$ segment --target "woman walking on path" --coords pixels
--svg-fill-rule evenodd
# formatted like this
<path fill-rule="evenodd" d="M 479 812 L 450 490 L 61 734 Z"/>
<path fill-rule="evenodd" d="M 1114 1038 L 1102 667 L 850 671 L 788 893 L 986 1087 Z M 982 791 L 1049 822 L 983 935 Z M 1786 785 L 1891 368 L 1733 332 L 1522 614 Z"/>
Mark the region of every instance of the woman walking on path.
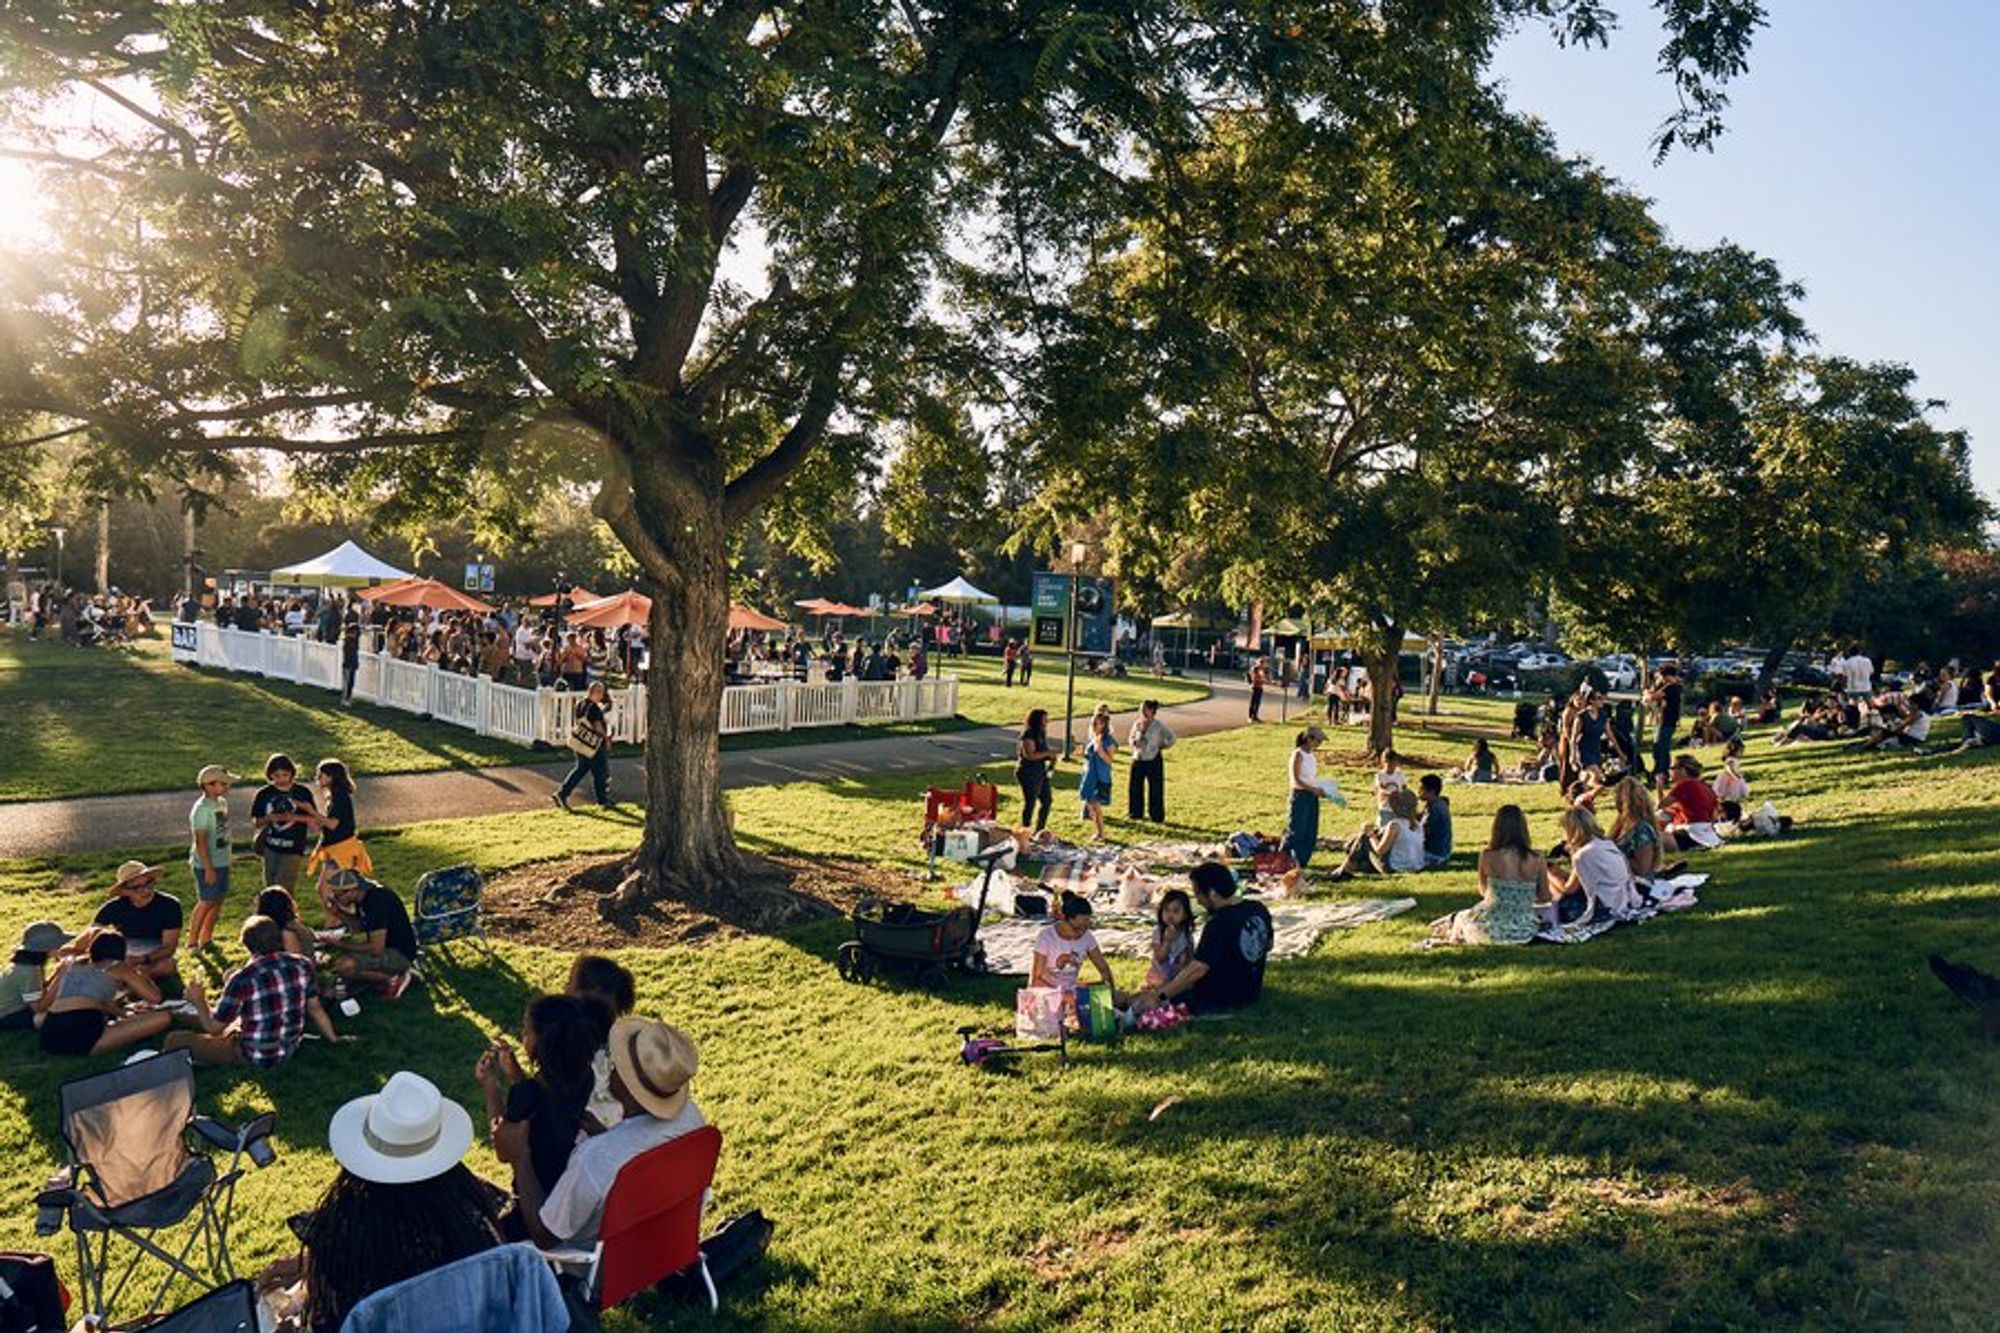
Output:
<path fill-rule="evenodd" d="M 602 681 L 592 681 L 576 711 L 572 735 L 572 749 L 577 753 L 573 767 L 552 799 L 557 806 L 570 811 L 568 797 L 587 775 L 592 783 L 595 800 L 600 807 L 613 804 L 609 797 L 609 708 L 608 692 Z"/>

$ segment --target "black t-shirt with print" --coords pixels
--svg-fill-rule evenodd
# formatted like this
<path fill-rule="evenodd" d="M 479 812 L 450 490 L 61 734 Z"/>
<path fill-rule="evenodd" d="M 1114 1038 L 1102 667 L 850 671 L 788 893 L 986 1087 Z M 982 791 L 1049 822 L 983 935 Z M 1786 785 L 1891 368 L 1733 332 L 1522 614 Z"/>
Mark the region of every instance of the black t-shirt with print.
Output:
<path fill-rule="evenodd" d="M 1239 1008 L 1254 1003 L 1260 996 L 1266 961 L 1272 948 L 1273 932 L 1270 914 L 1262 903 L 1238 900 L 1207 916 L 1194 957 L 1207 966 L 1207 971 L 1186 995 L 1191 1007 L 1203 1011 Z"/>
<path fill-rule="evenodd" d="M 103 904 L 94 918 L 94 924 L 114 928 L 129 940 L 161 942 L 166 932 L 181 929 L 183 925 L 183 910 L 180 901 L 170 894 L 157 892 L 144 907 L 137 906 L 123 896 L 115 897 Z"/>
<path fill-rule="evenodd" d="M 251 810 L 252 821 L 274 815 L 316 812 L 316 805 L 309 788 L 295 782 L 290 788 L 281 790 L 273 784 L 266 784 L 254 795 Z M 303 854 L 311 837 L 310 827 L 303 823 L 279 823 L 261 826 L 257 837 L 260 849 L 282 854 Z"/>

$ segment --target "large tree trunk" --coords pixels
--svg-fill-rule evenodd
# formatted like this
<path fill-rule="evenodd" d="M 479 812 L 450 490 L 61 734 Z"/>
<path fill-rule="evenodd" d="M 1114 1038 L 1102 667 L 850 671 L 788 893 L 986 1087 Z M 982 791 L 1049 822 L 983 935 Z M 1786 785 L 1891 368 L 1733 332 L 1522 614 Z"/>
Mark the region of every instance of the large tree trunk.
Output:
<path fill-rule="evenodd" d="M 1756 685 L 1757 694 L 1761 698 L 1764 692 L 1770 689 L 1777 670 L 1790 650 L 1790 639 L 1778 641 L 1766 654 L 1760 667 Z"/>
<path fill-rule="evenodd" d="M 182 504 L 182 556 L 184 591 L 190 598 L 199 597 L 199 581 L 197 577 L 195 555 L 198 531 L 198 518 L 192 494 L 184 494 Z"/>
<path fill-rule="evenodd" d="M 1364 650 L 1363 659 L 1370 682 L 1370 711 L 1368 749 L 1371 757 L 1378 757 L 1393 747 L 1397 708 L 1396 698 L 1400 679 L 1399 657 L 1403 634 L 1401 626 L 1394 626 L 1385 631 Z"/>
<path fill-rule="evenodd" d="M 94 564 L 94 577 L 96 592 L 100 595 L 107 595 L 110 590 L 109 570 L 110 558 L 110 536 L 111 502 L 107 499 L 99 508 L 97 517 L 96 540 Z"/>
<path fill-rule="evenodd" d="M 735 847 L 722 796 L 719 732 L 728 608 L 728 533 L 719 478 L 705 478 L 665 460 L 635 466 L 632 481 L 634 511 L 614 523 L 650 581 L 653 600 L 649 621 L 650 664 L 647 676 L 647 739 L 644 752 L 646 814 L 643 840 L 620 900 L 669 895 L 700 903 L 723 902 L 744 879 L 747 867 Z"/>
<path fill-rule="evenodd" d="M 1429 647 L 1430 678 L 1428 687 L 1426 712 L 1428 716 L 1435 717 L 1439 714 L 1444 664 L 1443 636 L 1433 635 Z"/>

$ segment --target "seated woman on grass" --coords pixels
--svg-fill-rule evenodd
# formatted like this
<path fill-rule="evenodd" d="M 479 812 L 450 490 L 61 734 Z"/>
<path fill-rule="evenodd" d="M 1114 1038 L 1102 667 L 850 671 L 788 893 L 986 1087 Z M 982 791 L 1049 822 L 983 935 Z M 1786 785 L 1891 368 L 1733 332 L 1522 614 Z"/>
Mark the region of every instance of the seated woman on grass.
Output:
<path fill-rule="evenodd" d="M 1488 741 L 1483 737 L 1476 740 L 1472 751 L 1463 765 L 1454 771 L 1452 775 L 1455 780 L 1480 784 L 1494 783 L 1499 780 L 1498 762 Z"/>
<path fill-rule="evenodd" d="M 1386 821 L 1378 825 L 1364 825 L 1349 843 L 1344 862 L 1331 878 L 1335 881 L 1350 879 L 1356 874 L 1373 872 L 1387 874 L 1420 872 L 1425 868 L 1423 838 L 1419 823 L 1419 802 L 1416 794 L 1405 787 L 1391 791 L 1387 796 Z"/>
<path fill-rule="evenodd" d="M 1523 944 L 1532 939 L 1540 925 L 1535 906 L 1547 870 L 1544 858 L 1533 849 L 1528 823 L 1520 806 L 1509 804 L 1496 811 L 1487 848 L 1480 853 L 1478 867 L 1481 896 L 1479 903 L 1431 923 L 1432 938 L 1456 944 Z"/>
<path fill-rule="evenodd" d="M 1831 695 L 1824 695 L 1806 705 L 1796 719 L 1779 735 L 1773 739 L 1773 747 L 1782 747 L 1804 741 L 1827 741 L 1841 733 L 1845 725 L 1842 708 Z"/>
<path fill-rule="evenodd" d="M 1614 842 L 1604 836 L 1591 812 L 1573 807 L 1562 814 L 1560 824 L 1569 862 L 1567 872 L 1552 866 L 1547 873 L 1548 891 L 1558 922 L 1580 924 L 1610 918 L 1626 919 L 1644 904 L 1626 857 Z"/>
<path fill-rule="evenodd" d="M 1900 715 L 1884 708 L 1880 722 L 1857 748 L 1865 751 L 1889 748 L 1916 750 L 1927 740 L 1933 719 L 1933 699 L 1926 689 L 1906 697 Z"/>
<path fill-rule="evenodd" d="M 163 1033 L 171 1024 L 171 1014 L 156 1009 L 128 1009 L 127 996 L 149 1006 L 161 1002 L 161 991 L 147 971 L 126 961 L 126 940 L 118 931 L 94 927 L 83 938 L 89 940 L 84 955 L 65 958 L 47 984 L 38 1003 L 40 1043 L 45 1053 L 57 1055 L 93 1055 L 119 1050 Z"/>
<path fill-rule="evenodd" d="M 1626 857 L 1633 875 L 1640 879 L 1650 879 L 1660 871 L 1661 833 L 1653 799 L 1644 782 L 1628 776 L 1613 788 L 1616 812 L 1610 833 L 1611 839 Z"/>

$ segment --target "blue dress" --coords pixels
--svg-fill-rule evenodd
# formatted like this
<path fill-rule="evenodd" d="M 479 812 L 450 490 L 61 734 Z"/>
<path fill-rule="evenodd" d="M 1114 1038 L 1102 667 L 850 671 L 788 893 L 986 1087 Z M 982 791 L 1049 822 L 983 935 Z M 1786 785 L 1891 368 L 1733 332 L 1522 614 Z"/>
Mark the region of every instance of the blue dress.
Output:
<path fill-rule="evenodd" d="M 1093 738 L 1085 747 L 1085 765 L 1079 780 L 1079 796 L 1082 802 L 1104 804 L 1110 801 L 1112 789 L 1112 767 L 1108 755 L 1100 749 L 1097 739 Z"/>

